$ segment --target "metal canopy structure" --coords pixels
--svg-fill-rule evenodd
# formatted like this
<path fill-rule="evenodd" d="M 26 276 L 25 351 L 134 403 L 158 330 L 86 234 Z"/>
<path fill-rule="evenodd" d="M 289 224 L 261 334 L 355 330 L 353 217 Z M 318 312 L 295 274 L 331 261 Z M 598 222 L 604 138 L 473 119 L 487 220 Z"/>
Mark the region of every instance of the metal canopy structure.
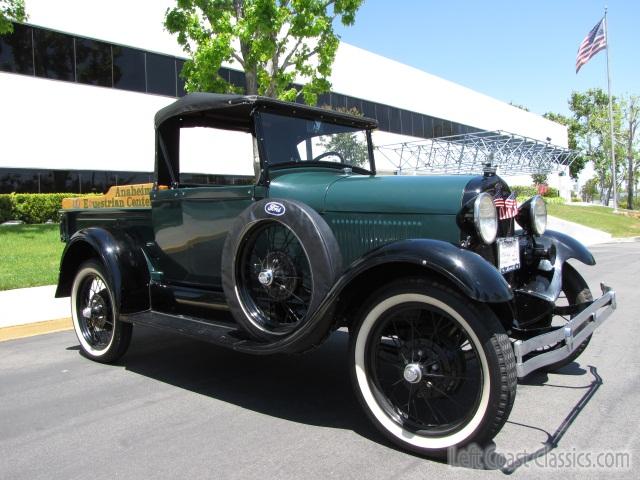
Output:
<path fill-rule="evenodd" d="M 561 171 L 574 160 L 578 152 L 523 136 L 502 131 L 482 131 L 478 132 L 380 146 L 375 149 L 396 168 L 398 174 L 480 174 L 488 163 L 497 168 L 498 173 L 507 175 L 528 174 L 546 174 Z"/>

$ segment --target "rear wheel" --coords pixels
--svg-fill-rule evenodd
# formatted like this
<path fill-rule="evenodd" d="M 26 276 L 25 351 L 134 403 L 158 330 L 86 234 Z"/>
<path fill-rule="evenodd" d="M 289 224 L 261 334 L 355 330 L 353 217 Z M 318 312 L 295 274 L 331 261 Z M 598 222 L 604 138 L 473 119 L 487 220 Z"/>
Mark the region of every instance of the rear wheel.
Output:
<path fill-rule="evenodd" d="M 74 329 L 84 355 L 99 362 L 107 363 L 115 361 L 125 353 L 129 346 L 133 325 L 119 321 L 119 314 L 112 288 L 101 264 L 95 261 L 87 261 L 81 265 L 74 279 L 71 295 L 72 314 Z"/>
<path fill-rule="evenodd" d="M 515 399 L 516 383 L 515 359 L 510 342 L 497 318 L 488 308 L 471 302 L 458 292 L 436 283 L 420 279 L 404 279 L 389 284 L 372 295 L 353 331 L 350 353 L 351 373 L 355 391 L 366 413 L 378 429 L 389 439 L 403 448 L 428 456 L 443 456 L 448 449 L 473 443 L 484 444 L 494 437 L 507 419 Z"/>

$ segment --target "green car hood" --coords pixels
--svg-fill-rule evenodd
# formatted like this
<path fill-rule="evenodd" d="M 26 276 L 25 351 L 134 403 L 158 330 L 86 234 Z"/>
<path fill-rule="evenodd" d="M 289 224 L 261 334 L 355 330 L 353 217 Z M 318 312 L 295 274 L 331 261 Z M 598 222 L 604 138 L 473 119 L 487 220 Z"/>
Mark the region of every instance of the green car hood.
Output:
<path fill-rule="evenodd" d="M 338 171 L 329 171 L 325 169 L 307 169 L 303 171 L 291 169 L 280 173 L 271 181 L 269 197 L 293 198 L 306 203 L 321 213 L 330 212 L 347 212 L 443 215 L 457 215 L 462 205 L 462 199 L 465 187 L 473 177 L 460 175 L 452 176 L 382 176 L 346 175 Z"/>

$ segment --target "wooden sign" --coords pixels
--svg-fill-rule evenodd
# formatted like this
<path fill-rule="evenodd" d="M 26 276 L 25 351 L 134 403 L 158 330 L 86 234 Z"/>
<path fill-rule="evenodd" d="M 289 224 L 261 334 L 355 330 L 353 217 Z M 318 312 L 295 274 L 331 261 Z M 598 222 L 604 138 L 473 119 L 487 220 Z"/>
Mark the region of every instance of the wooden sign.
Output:
<path fill-rule="evenodd" d="M 82 209 L 105 208 L 148 208 L 151 206 L 150 201 L 150 193 L 153 187 L 152 183 L 146 184 L 126 185 L 110 187 L 107 193 L 103 195 L 89 195 L 85 197 L 67 198 L 63 199 L 62 204 L 62 209 Z"/>

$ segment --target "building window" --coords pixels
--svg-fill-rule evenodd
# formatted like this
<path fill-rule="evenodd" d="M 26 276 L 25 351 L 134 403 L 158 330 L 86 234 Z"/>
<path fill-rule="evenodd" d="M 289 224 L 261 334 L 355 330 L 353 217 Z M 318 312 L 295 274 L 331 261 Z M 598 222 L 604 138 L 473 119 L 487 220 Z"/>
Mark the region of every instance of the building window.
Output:
<path fill-rule="evenodd" d="M 375 106 L 376 114 L 376 118 L 378 121 L 379 129 L 385 131 L 390 131 L 390 121 L 389 112 L 390 108 L 385 105 L 379 104 Z"/>
<path fill-rule="evenodd" d="M 417 137 L 424 137 L 423 124 L 423 115 L 416 113 L 412 113 L 412 136 Z"/>
<path fill-rule="evenodd" d="M 152 53 L 146 53 L 146 64 L 147 92 L 157 94 L 171 96 L 176 96 L 176 89 L 175 60 L 173 57 Z"/>
<path fill-rule="evenodd" d="M 404 110 L 400 110 L 401 116 L 401 130 L 403 135 L 407 135 L 411 136 L 413 133 L 412 121 L 412 117 L 411 112 Z"/>
<path fill-rule="evenodd" d="M 108 87 L 113 87 L 112 68 L 112 57 L 111 46 L 107 43 L 86 39 L 77 38 L 75 43 L 76 59 L 76 74 L 77 82 L 87 84 Z"/>
<path fill-rule="evenodd" d="M 0 36 L 0 71 L 30 75 L 33 75 L 32 28 L 24 25 L 14 24 L 14 30 L 10 35 Z"/>
<path fill-rule="evenodd" d="M 228 73 L 229 75 L 229 83 L 239 88 L 244 92 L 245 90 L 245 76 L 244 72 L 229 69 Z"/>
<path fill-rule="evenodd" d="M 318 95 L 317 99 L 317 103 L 316 105 L 321 108 L 324 108 L 332 106 L 331 105 L 330 93 L 323 93 Z"/>
<path fill-rule="evenodd" d="M 68 35 L 56 32 L 40 29 L 34 29 L 34 45 L 35 75 L 41 77 L 73 82 L 75 80 L 74 63 L 74 38 Z"/>
<path fill-rule="evenodd" d="M 376 105 L 375 103 L 364 100 L 362 102 L 362 112 L 365 117 L 376 119 Z"/>
<path fill-rule="evenodd" d="M 400 112 L 399 108 L 389 107 L 389 132 L 401 134 L 402 133 L 401 118 Z"/>
<path fill-rule="evenodd" d="M 348 110 L 350 114 L 352 110 L 354 110 L 360 114 L 364 113 L 363 112 L 362 100 L 360 99 L 355 98 L 347 96 L 346 99 L 347 110 Z"/>
<path fill-rule="evenodd" d="M 333 93 L 331 93 L 331 107 L 336 110 L 340 111 L 345 109 L 346 107 L 346 98 L 344 95 Z"/>
<path fill-rule="evenodd" d="M 115 88 L 140 92 L 146 92 L 145 73 L 145 54 L 143 51 L 131 48 L 113 45 L 112 49 L 113 55 L 113 85 Z"/>

